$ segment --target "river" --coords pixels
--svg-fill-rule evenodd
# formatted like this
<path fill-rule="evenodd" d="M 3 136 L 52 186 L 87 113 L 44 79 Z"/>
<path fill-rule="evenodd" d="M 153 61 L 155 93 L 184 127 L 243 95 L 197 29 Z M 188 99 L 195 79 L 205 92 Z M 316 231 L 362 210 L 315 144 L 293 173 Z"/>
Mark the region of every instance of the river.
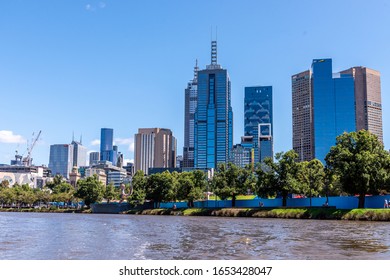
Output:
<path fill-rule="evenodd" d="M 190 259 L 227 259 L 231 260 L 248 259 L 300 259 L 390 259 L 390 224 L 385 222 L 371 222 L 275 219 L 207 217 L 119 215 L 44 213 L 4 213 L 0 214 L 0 259 L 5 260 L 103 260 L 150 259 L 155 260 Z"/>

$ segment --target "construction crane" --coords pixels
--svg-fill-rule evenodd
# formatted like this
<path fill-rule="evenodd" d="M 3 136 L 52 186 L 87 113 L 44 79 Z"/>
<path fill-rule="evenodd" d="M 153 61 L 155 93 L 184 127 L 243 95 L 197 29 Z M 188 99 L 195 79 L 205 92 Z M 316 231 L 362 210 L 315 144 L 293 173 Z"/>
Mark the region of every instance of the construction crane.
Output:
<path fill-rule="evenodd" d="M 37 136 L 32 142 L 30 146 L 28 147 L 27 148 L 27 156 L 23 158 L 23 165 L 26 166 L 31 166 L 32 164 L 32 159 L 31 157 L 32 151 L 41 134 L 41 130 L 40 130 Z"/>

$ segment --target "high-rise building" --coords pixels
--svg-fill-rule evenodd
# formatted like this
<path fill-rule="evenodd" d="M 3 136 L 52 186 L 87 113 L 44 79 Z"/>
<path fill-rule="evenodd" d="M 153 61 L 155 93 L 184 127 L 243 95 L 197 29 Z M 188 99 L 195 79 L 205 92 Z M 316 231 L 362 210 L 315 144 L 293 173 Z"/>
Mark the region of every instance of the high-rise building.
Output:
<path fill-rule="evenodd" d="M 69 174 L 72 170 L 73 166 L 73 159 L 74 149 L 73 145 L 69 144 L 56 144 L 50 146 L 50 150 L 49 167 L 53 176 L 58 175 L 62 175 L 64 178 L 69 179 Z"/>
<path fill-rule="evenodd" d="M 352 75 L 354 79 L 355 95 L 355 106 L 356 130 L 358 131 L 364 129 L 369 131 L 378 137 L 378 138 L 383 144 L 383 133 L 382 114 L 381 91 L 380 72 L 375 70 L 359 66 L 361 67 L 353 67 L 341 72 L 342 73 Z"/>
<path fill-rule="evenodd" d="M 311 89 L 311 74 L 310 70 L 308 70 L 292 76 L 292 108 L 293 130 L 293 149 L 298 153 L 300 161 L 309 161 L 314 158 L 314 152 L 313 119 L 313 111 Z"/>
<path fill-rule="evenodd" d="M 293 148 L 298 154 L 301 161 L 316 158 L 323 162 L 331 147 L 335 144 L 337 136 L 345 132 L 355 131 L 361 127 L 359 118 L 363 118 L 364 106 L 361 109 L 363 102 L 359 98 L 365 94 L 360 92 L 364 90 L 364 84 L 360 79 L 360 74 L 357 74 L 358 70 L 353 68 L 336 74 L 332 73 L 332 59 L 314 59 L 311 70 L 300 73 L 292 76 L 292 91 L 293 139 Z M 372 77 L 373 88 L 379 88 L 373 91 L 380 97 L 379 73 Z"/>
<path fill-rule="evenodd" d="M 113 141 L 113 129 L 109 128 L 102 128 L 101 131 L 100 153 L 100 160 L 103 161 L 109 161 L 114 164 L 116 164 L 116 151 L 114 150 Z"/>
<path fill-rule="evenodd" d="M 196 65 L 194 68 L 194 78 L 189 82 L 185 91 L 185 108 L 184 131 L 184 139 L 183 158 L 182 167 L 186 168 L 190 168 L 194 167 L 194 146 L 195 146 L 194 142 L 195 120 L 195 114 L 197 106 L 197 87 L 198 79 L 197 77 L 199 69 L 196 60 Z"/>
<path fill-rule="evenodd" d="M 157 128 L 140 128 L 135 136 L 135 171 L 142 170 L 146 174 L 148 174 L 148 169 L 152 167 L 165 168 L 172 168 L 176 167 L 176 140 L 172 133 L 171 129 Z"/>
<path fill-rule="evenodd" d="M 73 166 L 80 167 L 80 166 L 84 166 L 86 165 L 87 155 L 87 149 L 86 147 L 82 145 L 81 141 L 79 142 L 73 140 L 71 144 L 73 145 Z"/>
<path fill-rule="evenodd" d="M 273 118 L 272 86 L 255 86 L 251 87 L 245 87 L 244 114 L 244 129 L 245 136 L 253 136 L 254 161 L 257 162 L 263 161 L 267 157 L 273 158 Z"/>
<path fill-rule="evenodd" d="M 233 145 L 233 114 L 231 104 L 231 88 L 230 79 L 227 70 L 222 68 L 217 62 L 217 41 L 211 41 L 211 64 L 207 66 L 204 70 L 198 71 L 198 98 L 195 116 L 194 151 L 194 166 L 197 168 L 216 168 L 218 163 L 227 163 L 229 159 L 229 154 Z"/>
<path fill-rule="evenodd" d="M 91 152 L 89 156 L 89 166 L 92 166 L 96 164 L 100 161 L 100 152 Z"/>

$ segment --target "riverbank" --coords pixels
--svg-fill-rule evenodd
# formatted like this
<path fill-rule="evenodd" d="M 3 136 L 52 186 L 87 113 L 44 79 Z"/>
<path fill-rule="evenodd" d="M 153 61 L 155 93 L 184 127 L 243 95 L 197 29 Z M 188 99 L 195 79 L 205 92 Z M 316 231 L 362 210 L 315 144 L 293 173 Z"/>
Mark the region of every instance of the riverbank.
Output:
<path fill-rule="evenodd" d="M 205 216 L 228 217 L 241 217 L 264 218 L 300 219 L 317 219 L 340 220 L 371 221 L 390 221 L 390 209 L 356 209 L 348 210 L 320 207 L 315 208 L 228 208 L 216 209 L 200 208 L 178 209 L 134 209 L 120 213 L 122 214 L 139 215 L 164 215 L 187 216 Z M 42 208 L 0 208 L 0 212 L 26 212 L 49 213 L 81 213 L 88 214 L 92 213 L 91 209 Z"/>
<path fill-rule="evenodd" d="M 318 219 L 341 220 L 379 221 L 390 221 L 390 209 L 361 209 L 345 210 L 325 207 L 323 208 L 277 208 L 262 209 L 258 208 L 235 208 L 213 209 L 198 208 L 182 209 L 154 209 L 136 210 L 136 209 L 123 212 L 123 214 L 148 215 L 172 215 L 195 216 L 208 216 L 231 217 L 242 217 L 265 218 L 303 219 Z"/>
<path fill-rule="evenodd" d="M 24 212 L 24 213 L 28 212 L 47 213 L 92 213 L 91 209 L 81 209 L 61 208 L 0 208 L 0 212 Z"/>

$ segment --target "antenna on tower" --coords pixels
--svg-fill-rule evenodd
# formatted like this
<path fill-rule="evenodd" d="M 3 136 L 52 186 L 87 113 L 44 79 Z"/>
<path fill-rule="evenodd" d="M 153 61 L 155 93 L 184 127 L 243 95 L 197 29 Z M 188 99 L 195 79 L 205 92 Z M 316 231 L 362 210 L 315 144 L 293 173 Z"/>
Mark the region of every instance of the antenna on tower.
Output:
<path fill-rule="evenodd" d="M 193 83 L 197 83 L 198 75 L 199 68 L 198 65 L 198 61 L 196 58 L 196 63 L 194 69 L 194 76 Z"/>
<path fill-rule="evenodd" d="M 221 66 L 218 64 L 217 59 L 217 39 L 213 40 L 212 35 L 211 33 L 211 64 L 207 66 L 207 69 L 221 69 Z"/>
<path fill-rule="evenodd" d="M 82 133 L 80 136 L 80 143 L 82 146 Z"/>

